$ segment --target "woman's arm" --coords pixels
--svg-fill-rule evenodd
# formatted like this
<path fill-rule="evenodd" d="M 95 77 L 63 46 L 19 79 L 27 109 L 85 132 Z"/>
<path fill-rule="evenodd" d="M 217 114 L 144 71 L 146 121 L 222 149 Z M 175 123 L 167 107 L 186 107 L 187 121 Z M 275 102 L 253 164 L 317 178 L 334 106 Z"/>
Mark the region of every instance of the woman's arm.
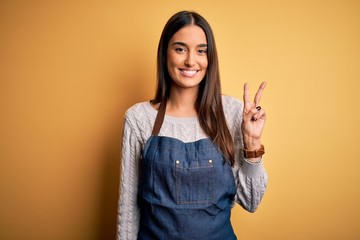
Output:
<path fill-rule="evenodd" d="M 247 83 L 244 87 L 244 102 L 242 103 L 238 100 L 234 100 L 234 98 L 227 98 L 226 106 L 228 123 L 234 139 L 235 157 L 235 164 L 233 168 L 237 189 L 236 200 L 243 208 L 250 212 L 254 212 L 260 203 L 266 189 L 268 177 L 263 165 L 263 156 L 258 158 L 248 159 L 244 157 L 243 149 L 245 148 L 251 151 L 260 147 L 261 143 L 261 137 L 266 118 L 264 109 L 258 108 L 261 96 L 266 84 L 262 82 L 253 102 L 249 101 L 249 91 Z"/>
<path fill-rule="evenodd" d="M 121 166 L 120 188 L 120 192 L 118 205 L 117 224 L 117 240 L 136 240 L 139 227 L 140 212 L 137 204 L 138 182 L 138 168 L 139 160 L 141 157 L 141 145 L 138 139 L 136 132 L 132 126 L 128 115 L 126 115 L 123 131 L 122 153 L 121 158 L 122 159 Z"/>
<path fill-rule="evenodd" d="M 253 163 L 248 159 L 244 158 L 243 151 L 244 146 L 243 141 L 243 135 L 241 130 L 242 118 L 241 114 L 242 112 L 242 105 L 237 114 L 237 118 L 234 125 L 235 129 L 234 140 L 236 161 L 233 170 L 237 187 L 236 202 L 242 206 L 246 210 L 254 213 L 260 203 L 266 189 L 268 177 L 265 169 L 263 165 L 263 156 L 258 163 Z"/>
<path fill-rule="evenodd" d="M 245 82 L 244 89 L 244 104 L 242 114 L 241 128 L 241 133 L 239 137 L 243 141 L 236 141 L 242 143 L 241 150 L 237 152 L 239 158 L 237 162 L 239 166 L 239 170 L 237 172 L 237 184 L 238 188 L 237 193 L 237 200 L 246 210 L 253 212 L 256 210 L 264 194 L 266 187 L 268 178 L 262 163 L 262 157 L 261 155 L 251 159 L 245 159 L 243 151 L 244 148 L 250 151 L 258 150 L 261 146 L 261 137 L 264 127 L 266 119 L 265 110 L 259 105 L 262 94 L 266 86 L 266 82 L 263 82 L 256 93 L 254 101 L 250 101 L 248 84 Z"/>

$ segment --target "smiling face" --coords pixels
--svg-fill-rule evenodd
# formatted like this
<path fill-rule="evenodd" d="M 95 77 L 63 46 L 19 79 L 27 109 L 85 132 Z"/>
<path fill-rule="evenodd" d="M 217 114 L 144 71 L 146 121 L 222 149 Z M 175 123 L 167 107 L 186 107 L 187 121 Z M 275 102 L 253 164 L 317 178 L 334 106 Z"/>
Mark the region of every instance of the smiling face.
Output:
<path fill-rule="evenodd" d="M 169 41 L 167 52 L 167 69 L 172 80 L 172 88 L 193 88 L 198 89 L 200 83 L 206 74 L 208 65 L 207 50 L 207 42 L 205 33 L 198 25 L 187 25 L 175 33 Z"/>

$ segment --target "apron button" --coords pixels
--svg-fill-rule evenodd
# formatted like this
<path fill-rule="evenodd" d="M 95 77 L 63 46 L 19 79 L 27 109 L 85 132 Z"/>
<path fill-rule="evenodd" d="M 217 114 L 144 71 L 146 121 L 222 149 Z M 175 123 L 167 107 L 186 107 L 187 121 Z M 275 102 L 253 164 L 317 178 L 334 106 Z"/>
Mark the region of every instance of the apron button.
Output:
<path fill-rule="evenodd" d="M 211 164 L 212 164 L 212 160 L 207 161 Z"/>
<path fill-rule="evenodd" d="M 179 164 L 181 162 L 178 160 L 176 160 L 176 164 Z"/>

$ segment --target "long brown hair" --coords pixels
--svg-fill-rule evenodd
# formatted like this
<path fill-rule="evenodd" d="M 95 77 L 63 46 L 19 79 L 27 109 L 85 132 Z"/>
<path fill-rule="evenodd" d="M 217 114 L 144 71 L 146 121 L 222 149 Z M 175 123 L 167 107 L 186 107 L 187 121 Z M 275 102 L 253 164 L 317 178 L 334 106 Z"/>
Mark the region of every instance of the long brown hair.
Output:
<path fill-rule="evenodd" d="M 203 130 L 221 150 L 226 159 L 228 159 L 233 167 L 235 161 L 233 140 L 227 125 L 223 110 L 221 89 L 218 59 L 214 36 L 211 28 L 209 24 L 202 16 L 195 12 L 186 11 L 182 11 L 175 14 L 169 19 L 164 28 L 159 42 L 157 56 L 157 88 L 155 98 L 150 102 L 154 104 L 162 103 L 168 100 L 170 93 L 170 89 L 172 80 L 167 69 L 167 54 L 168 44 L 171 38 L 177 31 L 186 26 L 193 24 L 199 26 L 205 33 L 207 41 L 207 51 L 208 65 L 207 72 L 199 87 L 199 91 L 196 103 L 196 108 L 200 124 Z"/>

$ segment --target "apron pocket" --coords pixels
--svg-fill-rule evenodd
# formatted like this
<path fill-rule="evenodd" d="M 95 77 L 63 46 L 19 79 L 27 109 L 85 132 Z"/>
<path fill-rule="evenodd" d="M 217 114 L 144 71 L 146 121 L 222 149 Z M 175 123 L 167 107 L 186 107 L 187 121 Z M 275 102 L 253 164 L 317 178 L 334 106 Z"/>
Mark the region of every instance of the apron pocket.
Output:
<path fill-rule="evenodd" d="M 194 204 L 209 203 L 213 203 L 214 187 L 214 173 L 213 160 L 209 159 L 204 160 L 185 162 L 187 161 L 176 160 L 176 167 L 175 171 L 176 179 L 176 198 L 177 204 Z"/>

